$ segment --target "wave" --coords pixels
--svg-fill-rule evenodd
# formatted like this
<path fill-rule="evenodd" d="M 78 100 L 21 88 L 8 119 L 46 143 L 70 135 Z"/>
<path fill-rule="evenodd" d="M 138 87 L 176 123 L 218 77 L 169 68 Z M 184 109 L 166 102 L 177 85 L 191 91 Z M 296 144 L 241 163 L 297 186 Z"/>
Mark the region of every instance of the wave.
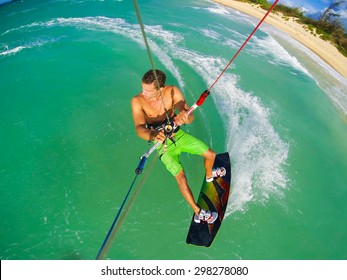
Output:
<path fill-rule="evenodd" d="M 3 44 L 0 49 L 0 57 L 3 56 L 3 57 L 7 56 L 14 55 L 22 51 L 22 50 L 34 48 L 43 46 L 43 45 L 57 41 L 55 40 L 57 39 L 52 39 L 48 40 L 40 39 L 41 40 L 36 40 L 31 42 L 25 43 L 21 43 L 21 45 L 19 46 L 10 46 L 6 44 Z"/>
<path fill-rule="evenodd" d="M 264 34 L 258 32 L 253 35 L 243 52 L 247 53 L 252 56 L 259 58 L 260 57 L 266 58 L 267 61 L 272 64 L 283 67 L 290 67 L 297 72 L 301 72 L 310 77 L 311 76 L 308 70 L 299 62 L 297 58 L 291 55 L 272 37 L 267 34 L 269 33 L 262 33 Z M 242 34 L 236 31 L 225 26 L 215 27 L 226 33 L 226 36 L 220 36 L 219 38 L 224 46 L 233 48 L 237 50 L 247 38 L 250 34 Z M 256 26 L 258 22 L 254 19 L 246 15 L 241 14 L 241 16 L 238 15 L 238 23 L 245 24 L 245 19 L 249 19 L 247 23 Z M 215 38 L 218 38 L 218 36 L 212 33 Z M 231 14 L 236 11 L 231 10 Z M 207 37 L 213 38 L 211 35 Z"/>
<path fill-rule="evenodd" d="M 227 9 L 221 6 L 218 6 L 214 7 L 210 7 L 205 9 L 213 13 L 220 15 L 229 15 L 230 13 Z"/>
<path fill-rule="evenodd" d="M 247 48 L 246 51 L 250 54 L 255 57 L 266 57 L 269 63 L 280 66 L 285 67 L 289 67 L 307 75 L 307 76 L 312 77 L 308 70 L 299 62 L 297 58 L 291 55 L 273 38 L 269 36 L 262 38 L 257 36 L 253 36 L 251 41 L 249 43 L 250 48 Z"/>
<path fill-rule="evenodd" d="M 267 29 L 269 33 L 282 43 L 286 49 L 294 51 L 298 57 L 301 57 L 301 64 L 305 69 L 309 69 L 309 75 L 326 95 L 328 96 L 337 110 L 342 113 L 344 119 L 347 120 L 347 79 L 330 66 L 317 55 L 309 49 L 288 35 L 275 28 L 269 26 Z"/>
<path fill-rule="evenodd" d="M 21 46 L 15 47 L 11 49 L 8 48 L 8 46 L 5 46 L 2 48 L 6 50 L 1 51 L 0 54 L 1 55 L 3 56 L 8 55 L 14 54 L 21 51 L 22 50 L 26 48 L 25 46 Z"/>
<path fill-rule="evenodd" d="M 224 16 L 230 20 L 237 20 L 238 23 L 250 25 L 249 24 L 256 26 L 258 23 L 256 19 L 244 13 L 238 11 L 226 6 L 216 3 L 212 1 L 208 1 L 210 5 L 209 7 L 203 9 L 210 13 L 215 14 L 219 17 Z M 195 7 L 197 9 L 201 9 L 196 7 Z"/>
<path fill-rule="evenodd" d="M 139 26 L 126 23 L 125 19 L 117 18 L 109 18 L 101 16 L 97 17 L 71 18 L 58 18 L 44 22 L 37 22 L 22 26 L 9 30 L 2 34 L 3 35 L 17 31 L 22 31 L 26 32 L 31 29 L 40 28 L 67 27 L 67 26 L 95 31 L 108 32 L 112 32 L 123 36 L 134 41 L 142 47 L 145 47 Z M 184 88 L 184 83 L 182 77 L 180 76 L 178 68 L 174 65 L 170 57 L 164 52 L 163 52 L 158 44 L 162 43 L 164 40 L 166 44 L 172 44 L 183 39 L 179 36 L 164 30 L 159 25 L 150 27 L 145 31 L 155 39 L 161 40 L 157 43 L 150 38 L 147 38 L 152 49 L 160 58 L 169 70 L 175 77 L 178 81 L 180 86 Z"/>

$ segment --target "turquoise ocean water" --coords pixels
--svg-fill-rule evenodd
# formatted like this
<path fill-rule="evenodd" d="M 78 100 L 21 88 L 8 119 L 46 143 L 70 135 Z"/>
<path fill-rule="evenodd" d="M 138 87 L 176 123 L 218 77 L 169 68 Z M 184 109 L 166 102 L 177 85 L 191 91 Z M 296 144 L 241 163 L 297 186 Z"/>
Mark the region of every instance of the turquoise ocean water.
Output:
<path fill-rule="evenodd" d="M 0 6 L 0 152 L 1 156 L 0 171 L 1 205 L 0 259 L 94 259 L 135 175 L 134 171 L 141 155 L 150 147 L 135 135 L 130 108 L 130 98 L 141 90 L 140 78 L 150 67 L 132 1 L 23 0 Z M 185 129 L 208 143 L 217 152 L 229 151 L 232 163 L 232 189 L 225 220 L 211 248 L 201 248 L 184 244 L 192 212 L 180 194 L 175 181 L 154 155 L 149 159 L 144 174 L 139 177 L 135 186 L 139 191 L 108 251 L 108 259 L 347 259 L 347 81 L 310 51 L 277 29 L 264 24 L 213 89 L 210 97 L 196 113 L 196 120 Z M 193 103 L 204 89 L 209 87 L 257 24 L 258 20 L 209 1 L 140 0 L 139 4 L 156 66 L 168 73 L 168 83 L 181 87 L 189 104 Z M 182 159 L 193 192 L 197 196 L 204 174 L 201 157 L 183 155 Z"/>

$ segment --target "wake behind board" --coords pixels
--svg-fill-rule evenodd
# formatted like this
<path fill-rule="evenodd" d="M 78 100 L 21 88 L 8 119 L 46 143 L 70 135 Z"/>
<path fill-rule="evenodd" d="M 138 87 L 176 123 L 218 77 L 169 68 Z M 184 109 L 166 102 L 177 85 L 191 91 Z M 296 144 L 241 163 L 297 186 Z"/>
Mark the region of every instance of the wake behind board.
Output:
<path fill-rule="evenodd" d="M 226 210 L 230 189 L 231 173 L 230 160 L 228 152 L 216 155 L 213 168 L 221 167 L 225 167 L 227 172 L 225 176 L 219 178 L 215 178 L 212 182 L 207 183 L 204 177 L 197 204 L 203 209 L 218 212 L 218 219 L 212 224 L 208 224 L 207 222 L 195 223 L 194 220 L 194 214 L 191 222 L 186 241 L 189 244 L 209 247 L 212 243 L 221 225 Z"/>

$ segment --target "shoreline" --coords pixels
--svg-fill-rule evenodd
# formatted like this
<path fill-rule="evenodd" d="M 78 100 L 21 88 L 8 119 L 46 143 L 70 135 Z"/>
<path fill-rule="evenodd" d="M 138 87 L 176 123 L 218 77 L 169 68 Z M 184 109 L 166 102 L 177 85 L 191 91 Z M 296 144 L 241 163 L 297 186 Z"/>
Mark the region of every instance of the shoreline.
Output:
<path fill-rule="evenodd" d="M 306 28 L 304 24 L 297 23 L 293 17 L 285 17 L 279 13 L 275 13 L 272 11 L 265 20 L 265 22 L 275 27 L 284 32 L 308 48 L 312 51 L 344 77 L 347 78 L 347 57 L 343 56 L 332 43 L 325 41 L 314 35 Z M 214 2 L 218 3 L 254 17 L 261 19 L 263 18 L 267 11 L 254 4 L 232 0 L 211 0 Z"/>

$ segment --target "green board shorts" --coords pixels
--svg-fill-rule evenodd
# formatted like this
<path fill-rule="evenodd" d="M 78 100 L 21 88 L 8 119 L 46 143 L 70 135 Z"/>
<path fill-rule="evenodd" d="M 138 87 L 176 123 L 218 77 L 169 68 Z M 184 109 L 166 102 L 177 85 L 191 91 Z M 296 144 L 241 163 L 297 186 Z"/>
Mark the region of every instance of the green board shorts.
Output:
<path fill-rule="evenodd" d="M 186 152 L 192 154 L 201 155 L 208 151 L 209 147 L 202 141 L 198 139 L 186 132 L 181 129 L 175 134 L 174 138 L 176 142 L 174 143 L 168 139 L 166 144 L 167 144 L 166 150 L 164 153 L 164 145 L 159 145 L 158 151 L 161 160 L 164 164 L 169 172 L 174 176 L 178 175 L 183 169 L 179 157 L 182 152 Z"/>

